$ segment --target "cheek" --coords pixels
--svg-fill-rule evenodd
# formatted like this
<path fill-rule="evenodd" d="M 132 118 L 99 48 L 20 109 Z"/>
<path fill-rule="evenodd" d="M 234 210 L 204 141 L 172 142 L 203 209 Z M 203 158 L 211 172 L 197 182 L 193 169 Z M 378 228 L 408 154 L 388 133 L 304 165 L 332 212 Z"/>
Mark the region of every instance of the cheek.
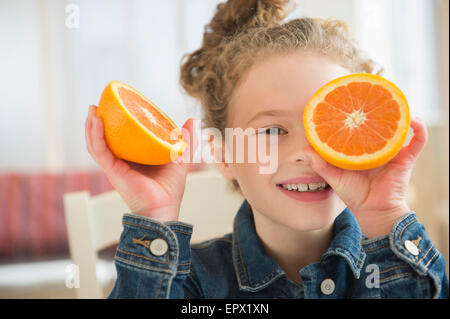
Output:
<path fill-rule="evenodd" d="M 233 151 L 228 154 L 228 159 L 233 161 L 230 166 L 232 174 L 238 181 L 241 186 L 247 185 L 250 187 L 260 187 L 264 185 L 270 186 L 272 176 L 275 174 L 278 168 L 280 140 L 278 136 L 261 134 L 247 137 L 239 142 L 233 140 L 233 144 L 227 143 L 227 150 L 231 150 L 231 145 Z"/>
<path fill-rule="evenodd" d="M 303 131 L 296 131 L 298 132 L 293 132 L 288 135 L 280 136 L 277 144 L 270 144 L 270 152 L 268 152 L 272 161 L 276 157 L 278 161 L 276 164 L 281 167 L 291 161 L 296 162 L 302 161 L 303 162 L 307 162 L 307 158 L 304 152 L 305 148 L 310 145 L 310 144 Z"/>
<path fill-rule="evenodd" d="M 280 140 L 278 136 L 266 134 L 253 134 L 237 140 L 236 139 L 231 142 L 231 138 L 226 145 L 226 158 L 236 164 L 256 165 L 260 166 L 268 165 L 270 160 L 277 160 L 278 158 Z"/>
<path fill-rule="evenodd" d="M 267 166 L 273 167 L 277 166 L 278 160 L 279 162 L 280 147 L 282 147 L 283 140 L 282 136 L 266 134 L 262 134 L 257 137 L 255 142 L 256 146 L 255 148 L 256 158 L 256 163 L 260 167 L 269 167 Z M 261 171 L 267 171 L 266 169 Z"/>
<path fill-rule="evenodd" d="M 242 163 L 240 164 L 235 164 L 232 169 L 234 177 L 237 179 L 242 188 L 250 192 L 261 192 L 270 187 L 271 177 L 273 175 L 267 174 L 261 174 L 260 165 L 257 163 Z"/>

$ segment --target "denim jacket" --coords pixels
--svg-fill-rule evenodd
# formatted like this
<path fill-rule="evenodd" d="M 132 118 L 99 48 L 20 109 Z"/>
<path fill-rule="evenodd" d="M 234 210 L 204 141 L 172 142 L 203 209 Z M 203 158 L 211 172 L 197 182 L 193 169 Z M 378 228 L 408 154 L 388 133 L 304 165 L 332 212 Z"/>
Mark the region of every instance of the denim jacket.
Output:
<path fill-rule="evenodd" d="M 276 261 L 267 255 L 255 230 L 253 214 L 249 204 L 245 199 L 234 220 L 233 232 L 198 244 L 190 244 L 193 225 L 179 221 L 162 223 L 153 219 L 126 213 L 123 218 L 123 229 L 115 257 L 117 280 L 109 298 L 309 298 L 448 298 L 449 282 L 445 270 L 445 259 L 432 243 L 422 223 L 418 222 L 415 213 L 411 211 L 396 221 L 389 234 L 372 239 L 366 239 L 351 211 L 347 208 L 335 219 L 331 244 L 320 260 L 305 267 L 299 271 L 302 285 L 288 279 Z"/>

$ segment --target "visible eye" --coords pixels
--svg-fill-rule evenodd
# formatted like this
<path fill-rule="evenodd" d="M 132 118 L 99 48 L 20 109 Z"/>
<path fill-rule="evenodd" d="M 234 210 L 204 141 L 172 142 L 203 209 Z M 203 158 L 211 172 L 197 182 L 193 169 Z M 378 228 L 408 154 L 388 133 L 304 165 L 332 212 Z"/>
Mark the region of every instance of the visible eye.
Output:
<path fill-rule="evenodd" d="M 275 134 L 280 135 L 280 132 L 283 131 L 286 133 L 287 133 L 284 129 L 276 127 L 270 127 L 272 128 L 268 128 L 264 130 L 260 129 L 262 130 L 258 133 L 271 134 L 269 135 Z"/>

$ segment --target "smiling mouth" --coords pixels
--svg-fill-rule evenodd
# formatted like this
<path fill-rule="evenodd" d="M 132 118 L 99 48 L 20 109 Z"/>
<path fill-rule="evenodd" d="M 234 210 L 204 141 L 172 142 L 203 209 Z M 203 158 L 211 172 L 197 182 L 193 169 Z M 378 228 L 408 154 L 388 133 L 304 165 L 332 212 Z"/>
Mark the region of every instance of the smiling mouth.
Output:
<path fill-rule="evenodd" d="M 325 190 L 327 190 L 331 188 L 328 184 L 319 186 L 318 185 L 312 187 L 318 187 L 314 189 L 311 189 L 309 184 L 305 184 L 300 186 L 298 185 L 289 185 L 277 184 L 276 186 L 284 190 L 301 193 L 312 193 L 319 192 Z"/>

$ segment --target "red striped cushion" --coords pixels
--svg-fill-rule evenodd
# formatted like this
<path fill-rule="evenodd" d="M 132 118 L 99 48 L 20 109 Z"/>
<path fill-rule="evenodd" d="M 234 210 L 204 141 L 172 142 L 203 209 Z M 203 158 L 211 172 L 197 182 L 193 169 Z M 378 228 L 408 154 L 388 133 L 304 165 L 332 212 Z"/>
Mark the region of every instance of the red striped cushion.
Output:
<path fill-rule="evenodd" d="M 15 172 L 0 173 L 0 262 L 4 262 L 19 259 L 45 259 L 63 255 L 68 257 L 68 244 L 63 205 L 63 194 L 67 192 L 86 190 L 93 196 L 113 189 L 103 171 L 81 171 L 79 172 L 69 172 L 61 174 L 39 173 L 24 174 Z"/>

